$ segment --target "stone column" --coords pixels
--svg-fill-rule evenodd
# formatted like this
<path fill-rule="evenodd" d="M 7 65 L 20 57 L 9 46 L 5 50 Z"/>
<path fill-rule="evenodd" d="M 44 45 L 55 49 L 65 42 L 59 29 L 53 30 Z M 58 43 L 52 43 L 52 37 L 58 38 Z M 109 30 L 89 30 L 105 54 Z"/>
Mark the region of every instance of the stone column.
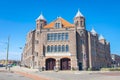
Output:
<path fill-rule="evenodd" d="M 46 69 L 46 59 L 44 57 L 42 61 L 42 66 L 44 69 L 45 71 Z"/>
<path fill-rule="evenodd" d="M 59 70 L 60 68 L 60 59 L 56 59 L 56 69 Z"/>
<path fill-rule="evenodd" d="M 71 57 L 71 70 L 78 70 L 77 60 L 76 56 L 77 55 Z"/>
<path fill-rule="evenodd" d="M 82 46 L 83 59 L 83 70 L 87 70 L 87 56 L 86 52 L 85 43 L 83 43 Z"/>
<path fill-rule="evenodd" d="M 88 37 L 89 35 L 88 40 L 89 52 L 89 61 L 88 59 L 89 64 L 89 68 L 93 69 L 92 68 L 92 61 L 91 48 L 91 37 L 90 33 L 88 33 Z"/>

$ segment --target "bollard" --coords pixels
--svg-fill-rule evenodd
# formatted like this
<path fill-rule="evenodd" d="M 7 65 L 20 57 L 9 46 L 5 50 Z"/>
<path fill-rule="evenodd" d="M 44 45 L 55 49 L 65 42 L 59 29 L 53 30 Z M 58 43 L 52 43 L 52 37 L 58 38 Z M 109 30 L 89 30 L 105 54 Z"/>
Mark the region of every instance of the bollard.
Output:
<path fill-rule="evenodd" d="M 40 67 L 39 66 L 39 71 L 42 72 L 42 68 Z"/>
<path fill-rule="evenodd" d="M 55 66 L 54 67 L 54 71 L 57 72 L 58 72 L 58 68 Z"/>
<path fill-rule="evenodd" d="M 9 69 L 10 72 L 10 66 L 8 67 Z"/>

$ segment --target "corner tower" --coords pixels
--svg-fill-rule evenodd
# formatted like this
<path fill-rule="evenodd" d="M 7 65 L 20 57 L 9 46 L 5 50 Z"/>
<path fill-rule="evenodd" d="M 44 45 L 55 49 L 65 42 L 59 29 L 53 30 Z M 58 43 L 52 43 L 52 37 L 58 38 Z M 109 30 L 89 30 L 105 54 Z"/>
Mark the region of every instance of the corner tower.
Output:
<path fill-rule="evenodd" d="M 36 30 L 39 31 L 47 24 L 47 22 L 43 15 L 42 16 L 42 12 L 40 15 L 36 20 Z"/>
<path fill-rule="evenodd" d="M 99 42 L 103 43 L 104 45 L 106 41 L 104 37 L 102 36 L 104 35 L 100 35 L 99 38 Z"/>
<path fill-rule="evenodd" d="M 87 37 L 88 39 L 88 35 L 85 25 L 85 18 L 80 11 L 79 9 L 78 11 L 74 18 L 74 23 L 76 31 L 76 38 L 77 50 L 77 54 L 78 64 L 79 70 L 83 70 L 81 69 L 86 70 L 87 70 L 88 66 L 88 49 L 87 51 L 88 47 L 88 41 Z"/>
<path fill-rule="evenodd" d="M 85 26 L 85 19 L 81 12 L 80 11 L 79 9 L 75 17 L 74 18 L 74 23 L 76 28 L 79 29 L 86 29 Z"/>

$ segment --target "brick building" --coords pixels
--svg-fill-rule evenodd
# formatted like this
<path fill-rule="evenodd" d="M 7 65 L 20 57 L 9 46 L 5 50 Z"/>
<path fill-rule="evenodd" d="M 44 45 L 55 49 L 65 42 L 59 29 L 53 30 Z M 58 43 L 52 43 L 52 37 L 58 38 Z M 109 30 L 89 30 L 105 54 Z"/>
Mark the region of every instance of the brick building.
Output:
<path fill-rule="evenodd" d="M 112 66 L 115 67 L 120 67 L 120 55 L 115 54 L 111 54 L 112 62 Z"/>
<path fill-rule="evenodd" d="M 110 43 L 106 41 L 104 37 L 101 35 L 97 34 L 97 33 L 93 28 L 91 31 L 87 31 L 86 29 L 85 22 L 85 18 L 81 13 L 79 10 L 78 11 L 75 17 L 74 18 L 74 23 L 72 24 L 67 21 L 61 17 L 57 17 L 54 21 L 48 24 L 47 25 L 47 21 L 42 14 L 36 19 L 36 29 L 31 31 L 27 34 L 26 43 L 23 51 L 22 58 L 22 64 L 23 64 L 32 68 L 39 68 L 41 67 L 45 69 L 46 70 L 53 70 L 55 66 L 55 68 L 61 70 L 77 70 L 75 69 L 82 70 L 87 70 L 88 68 L 97 69 L 101 68 L 102 67 L 109 67 L 111 64 L 110 47 Z"/>

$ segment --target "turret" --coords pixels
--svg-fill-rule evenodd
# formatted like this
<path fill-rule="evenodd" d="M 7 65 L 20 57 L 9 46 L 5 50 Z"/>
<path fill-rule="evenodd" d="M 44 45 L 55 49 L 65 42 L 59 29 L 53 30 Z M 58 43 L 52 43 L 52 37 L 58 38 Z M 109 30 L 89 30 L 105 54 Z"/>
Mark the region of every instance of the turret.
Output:
<path fill-rule="evenodd" d="M 76 28 L 79 29 L 85 29 L 85 19 L 81 12 L 80 11 L 79 9 L 75 17 L 74 18 L 74 23 Z"/>
<path fill-rule="evenodd" d="M 36 30 L 41 30 L 47 23 L 47 22 L 43 15 L 41 13 L 40 15 L 36 20 Z"/>
<path fill-rule="evenodd" d="M 93 27 L 91 31 L 92 35 L 96 36 L 97 34 L 97 33 L 94 29 Z"/>
<path fill-rule="evenodd" d="M 103 43 L 104 45 L 106 41 L 105 39 L 101 34 L 99 37 L 99 42 Z"/>

